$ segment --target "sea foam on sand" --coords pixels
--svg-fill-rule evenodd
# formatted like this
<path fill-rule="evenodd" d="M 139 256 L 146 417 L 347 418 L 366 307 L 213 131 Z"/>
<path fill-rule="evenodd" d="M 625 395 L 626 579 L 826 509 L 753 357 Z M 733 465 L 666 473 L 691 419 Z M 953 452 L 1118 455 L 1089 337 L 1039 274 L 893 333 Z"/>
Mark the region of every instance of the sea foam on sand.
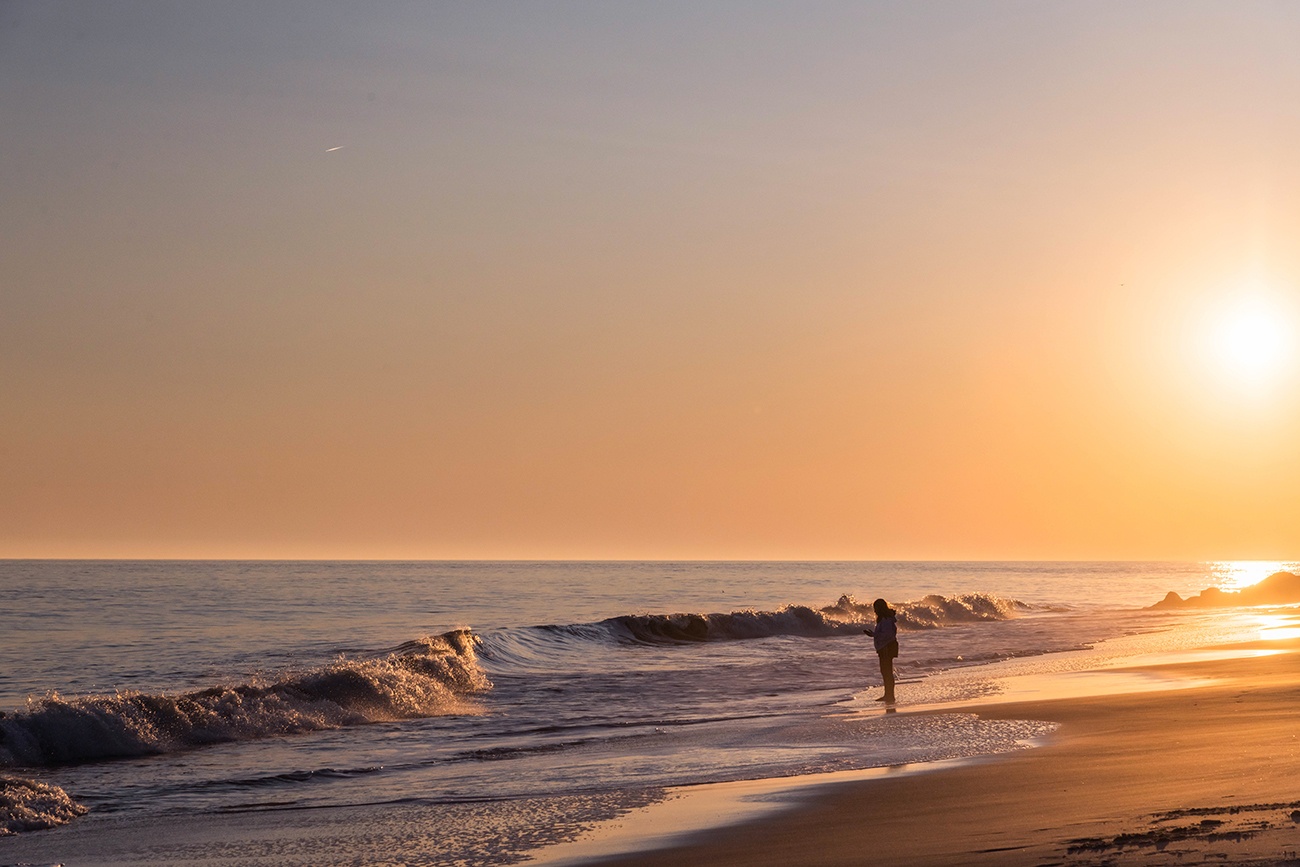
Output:
<path fill-rule="evenodd" d="M 63 789 L 53 785 L 18 777 L 0 776 L 0 837 L 22 832 L 45 829 L 64 824 L 87 812 L 85 807 L 75 802 Z"/>

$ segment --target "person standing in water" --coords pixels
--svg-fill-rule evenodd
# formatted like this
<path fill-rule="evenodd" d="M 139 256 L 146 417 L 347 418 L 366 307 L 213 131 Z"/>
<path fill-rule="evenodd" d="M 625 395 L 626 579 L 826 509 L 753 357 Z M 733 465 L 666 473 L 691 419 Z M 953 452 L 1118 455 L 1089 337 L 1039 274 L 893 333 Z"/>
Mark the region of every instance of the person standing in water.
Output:
<path fill-rule="evenodd" d="M 895 702 L 893 661 L 899 654 L 897 635 L 896 612 L 890 608 L 883 598 L 877 598 L 872 605 L 877 619 L 875 629 L 864 629 L 865 633 L 873 637 L 874 647 L 878 655 L 884 686 L 884 695 L 876 700 L 891 703 Z"/>

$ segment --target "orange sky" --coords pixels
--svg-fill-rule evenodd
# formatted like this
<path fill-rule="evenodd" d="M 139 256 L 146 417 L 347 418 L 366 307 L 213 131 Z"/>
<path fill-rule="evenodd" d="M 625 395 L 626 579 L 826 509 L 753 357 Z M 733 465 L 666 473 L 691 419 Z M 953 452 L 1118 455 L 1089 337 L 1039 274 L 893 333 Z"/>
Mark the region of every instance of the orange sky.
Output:
<path fill-rule="evenodd" d="M 873 559 L 1293 559 L 1300 555 L 1300 87 L 1300 7 L 1273 3 L 875 4 L 457 4 L 348 10 L 343 4 L 145 7 L 102 3 L 0 6 L 0 557 L 718 558 Z M 1261 313 L 1227 351 L 1221 343 L 1250 303 Z"/>

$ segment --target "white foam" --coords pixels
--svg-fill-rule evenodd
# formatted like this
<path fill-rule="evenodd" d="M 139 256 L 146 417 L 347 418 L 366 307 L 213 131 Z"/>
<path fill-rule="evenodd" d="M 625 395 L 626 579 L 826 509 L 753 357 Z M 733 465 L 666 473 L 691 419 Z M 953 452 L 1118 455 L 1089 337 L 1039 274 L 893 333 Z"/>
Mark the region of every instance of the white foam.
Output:
<path fill-rule="evenodd" d="M 87 812 L 85 807 L 77 803 L 60 787 L 32 780 L 14 777 L 0 777 L 0 836 L 7 836 L 29 831 L 49 828 L 64 824 Z"/>
<path fill-rule="evenodd" d="M 466 630 L 415 641 L 377 659 L 340 659 L 329 665 L 262 683 L 224 685 L 180 695 L 152 694 L 133 691 L 66 698 L 55 693 L 28 700 L 25 710 L 0 719 L 0 765 L 45 765 L 164 753 L 209 744 L 336 728 L 356 724 L 471 712 L 464 697 L 492 686 L 476 662 L 474 637 Z"/>

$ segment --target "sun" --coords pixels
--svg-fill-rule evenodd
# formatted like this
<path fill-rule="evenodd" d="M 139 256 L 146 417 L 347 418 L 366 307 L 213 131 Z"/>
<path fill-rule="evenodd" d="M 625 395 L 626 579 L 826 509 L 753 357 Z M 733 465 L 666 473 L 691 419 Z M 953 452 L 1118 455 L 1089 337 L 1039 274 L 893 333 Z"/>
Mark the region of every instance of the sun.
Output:
<path fill-rule="evenodd" d="M 1255 388 L 1270 385 L 1281 379 L 1293 363 L 1295 355 L 1296 329 L 1294 317 L 1286 304 L 1262 294 L 1239 295 L 1220 305 L 1212 317 L 1208 327 L 1209 361 L 1221 378 L 1242 387 Z"/>
<path fill-rule="evenodd" d="M 1243 377 L 1254 380 L 1266 376 L 1285 361 L 1290 342 L 1286 324 L 1279 319 L 1277 313 L 1258 303 L 1253 303 L 1229 312 L 1219 328 L 1219 342 L 1218 351 L 1223 362 L 1230 370 Z"/>

